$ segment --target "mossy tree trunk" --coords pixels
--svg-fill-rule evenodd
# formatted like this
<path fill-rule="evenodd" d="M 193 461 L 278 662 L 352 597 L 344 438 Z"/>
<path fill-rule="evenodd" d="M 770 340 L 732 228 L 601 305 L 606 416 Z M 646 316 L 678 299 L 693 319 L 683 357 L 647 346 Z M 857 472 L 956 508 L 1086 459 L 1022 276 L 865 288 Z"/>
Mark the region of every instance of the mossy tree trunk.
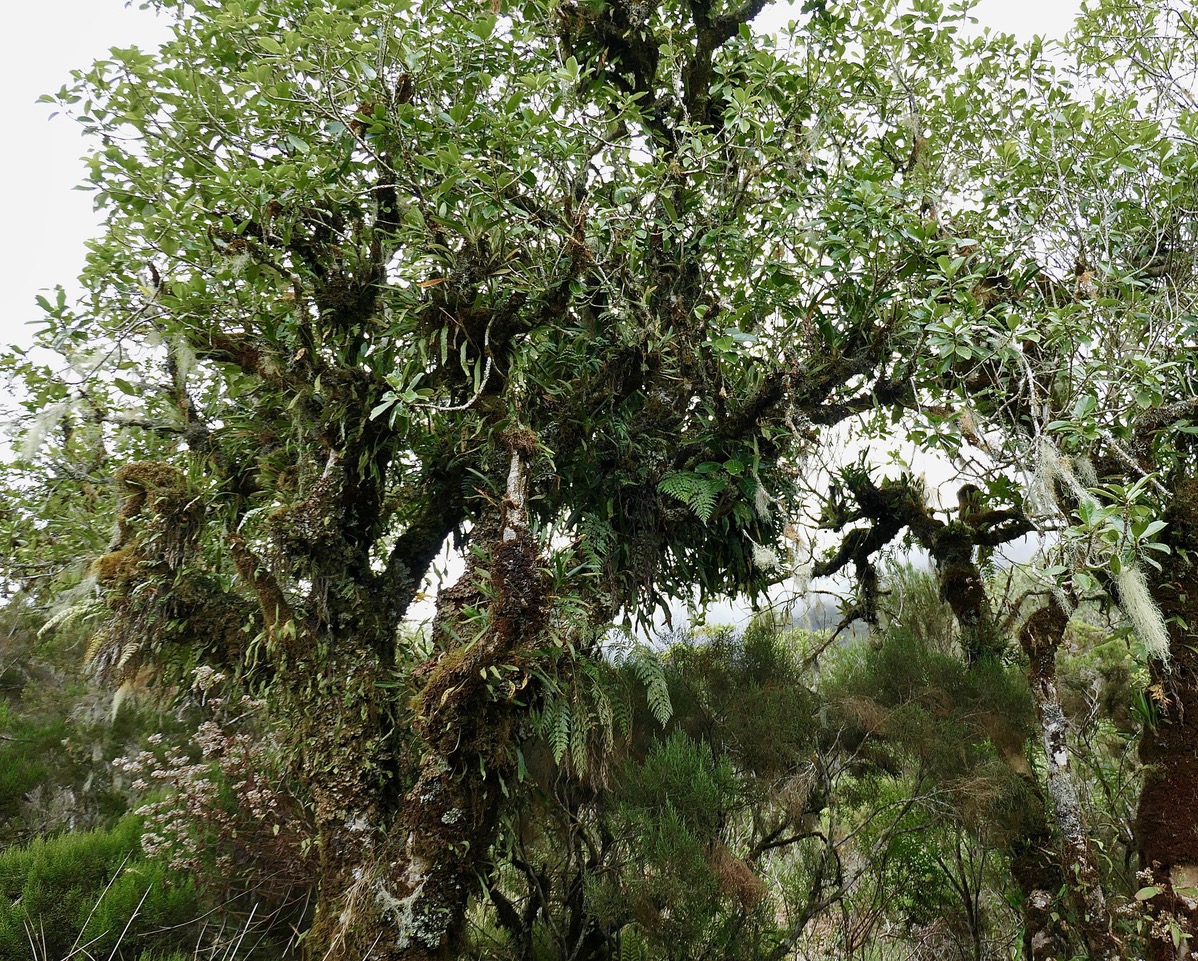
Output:
<path fill-rule="evenodd" d="M 526 507 L 529 442 L 513 445 L 507 487 L 498 517 L 475 531 L 477 553 L 457 583 L 441 593 L 432 639 L 437 652 L 418 672 L 420 687 L 412 702 L 418 757 L 414 783 L 401 798 L 388 797 L 382 731 L 368 698 L 345 699 L 343 689 L 313 727 L 328 732 L 312 745 L 322 756 L 322 768 L 309 776 L 318 818 L 321 872 L 316 921 L 305 942 L 311 958 L 411 961 L 454 957 L 462 935 L 467 905 L 488 865 L 506 792 L 517 776 L 516 748 L 537 687 L 526 671 L 535 646 L 543 642 L 549 602 L 537 544 L 529 530 Z M 364 682 L 356 689 L 370 691 L 372 664 L 338 664 Z"/>
<path fill-rule="evenodd" d="M 1150 662 L 1150 686 L 1145 700 L 1153 708 L 1140 742 L 1140 757 L 1146 768 L 1135 824 L 1144 888 L 1155 888 L 1159 892 L 1145 901 L 1152 924 L 1149 956 L 1154 961 L 1171 961 L 1192 956 L 1198 941 L 1198 566 L 1198 480 L 1187 476 L 1174 484 L 1166 513 L 1165 538 L 1173 552 L 1162 557 L 1162 569 L 1149 577 L 1151 592 L 1168 626 L 1170 647 L 1168 659 Z"/>

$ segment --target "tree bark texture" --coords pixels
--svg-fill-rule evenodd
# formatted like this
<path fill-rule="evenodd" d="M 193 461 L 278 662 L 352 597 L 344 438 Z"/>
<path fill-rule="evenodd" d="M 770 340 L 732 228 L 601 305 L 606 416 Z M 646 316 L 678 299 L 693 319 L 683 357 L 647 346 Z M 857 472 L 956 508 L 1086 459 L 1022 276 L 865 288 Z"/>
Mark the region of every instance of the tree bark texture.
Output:
<path fill-rule="evenodd" d="M 457 583 L 441 593 L 433 634 L 437 653 L 416 672 L 422 684 L 412 702 L 420 753 L 413 785 L 398 803 L 387 804 L 385 783 L 371 776 L 371 758 L 381 754 L 366 721 L 355 732 L 352 718 L 370 716 L 368 704 L 330 705 L 329 736 L 338 739 L 322 747 L 352 766 L 347 776 L 313 784 L 320 832 L 321 872 L 316 922 L 306 942 L 309 957 L 337 961 L 428 961 L 453 957 L 462 936 L 468 902 L 486 871 L 505 794 L 516 775 L 515 746 L 536 690 L 522 668 L 529 646 L 540 642 L 547 615 L 547 598 L 536 541 L 529 532 L 525 504 L 527 451 L 516 445 L 499 520 L 474 533 L 486 555 L 486 572 L 473 560 Z"/>
<path fill-rule="evenodd" d="M 1155 660 L 1150 664 L 1151 682 L 1146 702 L 1152 706 L 1153 716 L 1146 721 L 1139 752 L 1146 772 L 1134 827 L 1145 886 L 1159 888 L 1159 893 L 1145 901 L 1151 923 L 1150 961 L 1175 961 L 1198 955 L 1198 568 L 1198 479 L 1186 478 L 1175 485 L 1165 517 L 1169 524 L 1163 535 L 1173 552 L 1163 558 L 1163 568 L 1149 578 L 1153 598 L 1158 604 L 1169 631 L 1170 649 L 1168 661 Z"/>
<path fill-rule="evenodd" d="M 1029 663 L 1028 676 L 1040 729 L 1045 756 L 1047 785 L 1062 851 L 1062 864 L 1079 918 L 1078 927 L 1091 958 L 1116 959 L 1122 957 L 1122 946 L 1113 934 L 1110 913 L 1089 839 L 1089 830 L 1076 783 L 1069 765 L 1068 727 L 1057 689 L 1056 655 L 1068 624 L 1068 616 L 1054 600 L 1031 615 L 1020 632 L 1020 640 Z"/>

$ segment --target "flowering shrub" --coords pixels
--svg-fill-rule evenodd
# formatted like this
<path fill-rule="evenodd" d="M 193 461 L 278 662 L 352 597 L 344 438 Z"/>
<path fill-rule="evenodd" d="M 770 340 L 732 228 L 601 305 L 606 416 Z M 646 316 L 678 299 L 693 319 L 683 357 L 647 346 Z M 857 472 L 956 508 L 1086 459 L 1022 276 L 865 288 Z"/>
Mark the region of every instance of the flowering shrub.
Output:
<path fill-rule="evenodd" d="M 272 735 L 254 727 L 246 719 L 261 716 L 262 704 L 247 696 L 233 698 L 223 693 L 224 676 L 207 667 L 196 669 L 193 689 L 210 716 L 197 727 L 191 746 L 164 745 L 160 735 L 149 737 L 150 750 L 117 762 L 119 769 L 134 778 L 133 789 L 148 793 L 151 799 L 137 811 L 145 823 L 141 846 L 148 856 L 162 859 L 172 867 L 191 872 L 201 890 L 225 909 L 269 926 L 295 923 L 305 914 L 314 866 L 310 826 L 302 800 L 289 790 L 278 747 Z"/>

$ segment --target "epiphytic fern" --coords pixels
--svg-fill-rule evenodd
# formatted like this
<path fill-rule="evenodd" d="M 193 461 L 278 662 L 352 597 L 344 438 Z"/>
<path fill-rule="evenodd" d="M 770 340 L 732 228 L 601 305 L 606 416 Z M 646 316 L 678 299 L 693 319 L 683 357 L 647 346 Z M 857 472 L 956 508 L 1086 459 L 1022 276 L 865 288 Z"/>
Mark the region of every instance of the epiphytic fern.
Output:
<path fill-rule="evenodd" d="M 706 524 L 714 512 L 719 496 L 726 489 L 726 480 L 716 473 L 705 474 L 691 471 L 673 471 L 663 476 L 658 485 L 659 491 L 682 502 L 689 508 Z"/>
<path fill-rule="evenodd" d="M 550 705 L 547 719 L 546 730 L 555 763 L 560 764 L 570 747 L 572 727 L 572 714 L 569 703 L 564 700 L 558 700 Z"/>
<path fill-rule="evenodd" d="M 637 677 L 645 686 L 649 708 L 655 719 L 664 726 L 672 715 L 673 710 L 662 660 L 647 645 L 635 644 L 629 648 L 623 662 L 631 667 Z"/>

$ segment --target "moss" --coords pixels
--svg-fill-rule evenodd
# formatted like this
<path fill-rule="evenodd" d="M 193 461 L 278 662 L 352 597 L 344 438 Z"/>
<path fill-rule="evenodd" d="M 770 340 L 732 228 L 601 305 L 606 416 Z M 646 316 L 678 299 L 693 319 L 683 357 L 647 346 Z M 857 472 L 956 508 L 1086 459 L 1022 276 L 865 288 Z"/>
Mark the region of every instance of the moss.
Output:
<path fill-rule="evenodd" d="M 474 675 L 472 659 L 469 667 L 464 667 L 473 650 L 473 645 L 465 644 L 443 652 L 429 673 L 427 683 L 411 698 L 410 707 L 423 728 L 427 724 L 431 713 L 436 712 L 445 702 L 453 691 L 455 684 L 459 686 Z"/>
<path fill-rule="evenodd" d="M 517 425 L 509 428 L 502 434 L 501 441 L 512 453 L 518 454 L 525 459 L 534 457 L 540 451 L 540 443 L 536 434 L 529 428 Z"/>
<path fill-rule="evenodd" d="M 156 461 L 130 462 L 118 469 L 114 475 L 114 481 L 120 489 L 128 491 L 150 491 L 160 489 L 181 489 L 185 487 L 185 477 L 179 469 L 171 465 Z"/>
<path fill-rule="evenodd" d="M 122 548 L 103 555 L 92 562 L 88 571 L 101 586 L 121 586 L 135 577 L 140 568 L 142 559 L 137 551 L 130 548 Z"/>
<path fill-rule="evenodd" d="M 123 496 L 117 515 L 117 532 L 110 549 L 111 553 L 126 547 L 138 547 L 146 557 L 163 562 L 171 569 L 178 568 L 193 547 L 203 521 L 203 508 L 199 499 L 192 494 L 182 472 L 169 464 L 147 461 L 126 464 L 115 473 L 114 482 Z"/>

